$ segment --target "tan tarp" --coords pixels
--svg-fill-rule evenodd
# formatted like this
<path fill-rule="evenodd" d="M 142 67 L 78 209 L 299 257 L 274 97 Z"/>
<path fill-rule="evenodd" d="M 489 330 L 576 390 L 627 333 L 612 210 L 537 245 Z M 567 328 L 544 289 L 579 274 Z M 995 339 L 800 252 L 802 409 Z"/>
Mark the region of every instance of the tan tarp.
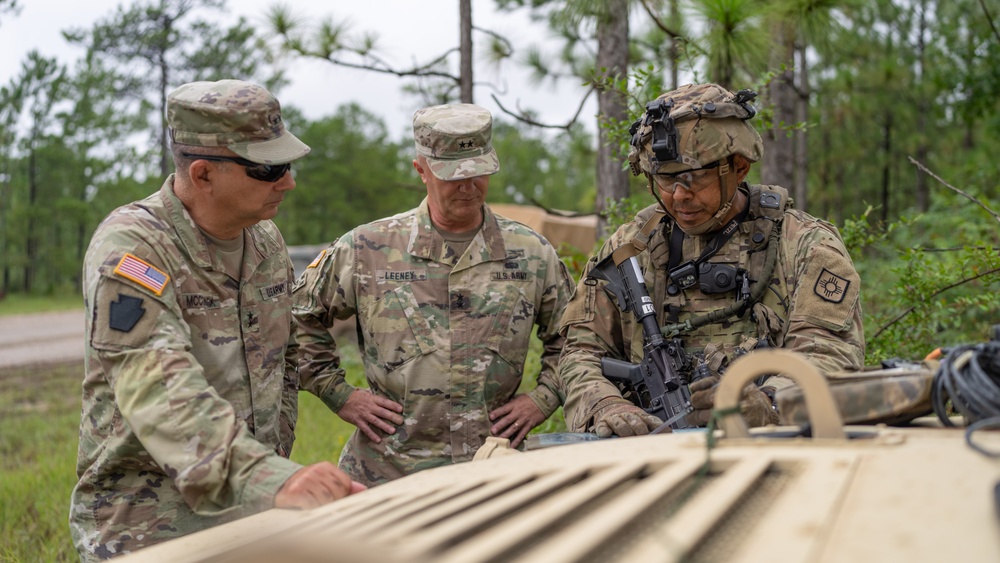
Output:
<path fill-rule="evenodd" d="M 490 207 L 495 213 L 507 218 L 523 223 L 543 235 L 562 254 L 566 254 L 566 249 L 560 247 L 564 245 L 571 247 L 570 251 L 575 251 L 588 255 L 592 253 L 597 239 L 597 215 L 591 215 L 572 217 L 565 217 L 549 213 L 545 210 L 535 206 L 512 204 L 491 204 Z"/>

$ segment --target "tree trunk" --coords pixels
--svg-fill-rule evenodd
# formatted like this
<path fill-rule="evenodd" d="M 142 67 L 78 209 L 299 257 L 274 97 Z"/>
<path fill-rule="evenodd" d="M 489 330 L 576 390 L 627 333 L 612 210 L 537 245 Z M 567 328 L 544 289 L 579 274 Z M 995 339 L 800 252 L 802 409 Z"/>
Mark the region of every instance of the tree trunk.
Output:
<path fill-rule="evenodd" d="M 794 121 L 795 113 L 794 87 L 792 70 L 788 67 L 793 63 L 793 39 L 790 32 L 781 21 L 772 24 L 772 33 L 774 48 L 771 55 L 771 68 L 777 69 L 784 65 L 785 71 L 775 76 L 766 88 L 768 102 L 773 106 L 773 119 L 771 128 L 762 132 L 762 137 L 764 144 L 764 154 L 761 163 L 761 178 L 763 183 L 779 185 L 788 189 L 790 193 L 795 194 L 793 170 L 794 149 L 792 139 L 788 134 L 787 127 Z"/>
<path fill-rule="evenodd" d="M 679 68 L 680 56 L 679 39 L 673 36 L 670 40 L 669 56 L 671 61 L 670 84 L 670 89 L 675 91 L 679 86 Z M 672 30 L 676 31 L 680 29 L 679 23 L 680 19 L 679 3 L 678 0 L 670 0 L 670 23 Z"/>
<path fill-rule="evenodd" d="M 883 158 L 884 160 L 882 174 L 881 199 L 882 212 L 881 217 L 883 223 L 887 224 L 889 220 L 890 194 L 891 169 L 892 155 L 892 139 L 891 137 L 894 118 L 891 108 L 886 110 L 885 120 L 883 126 Z"/>
<path fill-rule="evenodd" d="M 29 190 L 27 223 L 26 227 L 25 264 L 23 270 L 23 283 L 22 288 L 25 293 L 29 293 L 32 289 L 37 261 L 36 217 L 35 218 L 38 187 L 37 172 L 37 159 L 33 140 L 32 145 L 29 149 L 28 176 Z"/>
<path fill-rule="evenodd" d="M 926 0 L 921 0 L 920 4 L 919 27 L 917 50 L 918 57 L 917 70 L 917 92 L 916 139 L 917 137 L 916 159 L 924 165 L 928 165 L 927 159 L 929 152 L 927 134 L 927 114 L 931 110 L 928 97 L 919 93 L 926 91 L 924 80 L 926 69 L 926 51 L 925 36 L 927 32 L 926 12 L 927 8 Z M 918 212 L 926 212 L 929 208 L 929 188 L 926 175 L 918 172 L 915 176 L 915 202 Z"/>
<path fill-rule="evenodd" d="M 820 153 L 829 157 L 819 159 L 817 176 L 823 193 L 829 195 L 823 199 L 822 215 L 831 217 L 834 222 L 838 223 L 842 220 L 841 205 L 841 186 L 835 185 L 831 175 L 831 169 L 829 155 L 833 154 L 831 148 L 832 144 L 830 134 L 832 117 L 824 109 L 823 99 L 819 99 L 819 109 L 818 113 L 820 124 Z"/>
<path fill-rule="evenodd" d="M 167 91 L 166 76 L 167 74 L 166 69 L 161 66 L 160 101 L 160 163 L 161 177 L 165 178 L 171 171 L 171 167 L 172 159 L 168 159 L 169 151 L 169 133 L 166 119 Z"/>
<path fill-rule="evenodd" d="M 459 0 L 460 24 L 460 98 L 463 103 L 473 103 L 473 56 L 471 0 Z"/>
<path fill-rule="evenodd" d="M 808 205 L 807 192 L 808 168 L 808 130 L 804 127 L 795 129 L 794 136 L 795 157 L 794 162 L 794 196 L 797 208 L 806 212 Z M 797 50 L 799 61 L 797 66 L 798 86 L 795 97 L 796 118 L 795 122 L 803 124 L 808 122 L 809 114 L 810 91 L 806 53 L 807 49 L 805 44 L 801 44 Z"/>
<path fill-rule="evenodd" d="M 596 64 L 599 79 L 625 78 L 628 65 L 628 0 L 609 0 L 606 16 L 600 19 L 597 26 L 598 50 Z M 611 138 L 607 128 L 599 125 L 596 174 L 597 188 L 596 210 L 599 218 L 598 230 L 602 234 L 607 226 L 606 209 L 608 200 L 616 201 L 628 197 L 628 176 L 616 155 L 619 139 Z M 598 93 L 598 106 L 599 120 L 622 122 L 628 118 L 626 100 L 623 93 L 613 88 L 601 88 Z"/>

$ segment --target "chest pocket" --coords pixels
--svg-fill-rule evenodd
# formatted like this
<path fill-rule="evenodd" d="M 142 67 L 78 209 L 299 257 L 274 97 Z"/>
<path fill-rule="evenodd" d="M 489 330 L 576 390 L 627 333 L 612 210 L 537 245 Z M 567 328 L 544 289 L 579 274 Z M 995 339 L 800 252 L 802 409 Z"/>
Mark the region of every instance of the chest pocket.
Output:
<path fill-rule="evenodd" d="M 367 346 L 366 355 L 374 357 L 386 372 L 392 371 L 418 356 L 432 352 L 436 349 L 432 336 L 432 330 L 414 297 L 411 286 L 407 284 L 386 293 L 364 312 L 364 337 L 375 346 Z"/>
<path fill-rule="evenodd" d="M 515 286 L 509 284 L 501 301 L 487 340 L 487 347 L 503 359 L 520 373 L 522 370 L 530 340 L 530 336 L 534 325 L 535 313 L 534 303 L 526 298 L 522 292 Z"/>

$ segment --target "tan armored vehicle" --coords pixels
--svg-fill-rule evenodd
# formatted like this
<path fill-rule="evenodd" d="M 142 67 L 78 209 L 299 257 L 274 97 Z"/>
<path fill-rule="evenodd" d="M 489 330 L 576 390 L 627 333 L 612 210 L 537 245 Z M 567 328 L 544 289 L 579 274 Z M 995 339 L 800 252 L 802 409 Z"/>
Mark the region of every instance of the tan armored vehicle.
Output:
<path fill-rule="evenodd" d="M 812 435 L 802 437 L 800 426 L 748 430 L 738 414 L 724 418 L 715 432 L 698 431 L 583 442 L 522 452 L 507 449 L 503 439 L 486 444 L 473 462 L 421 472 L 312 511 L 271 511 L 147 549 L 121 559 L 123 563 L 147 561 L 417 561 L 440 562 L 532 561 L 545 562 L 607 561 L 916 562 L 931 561 L 1000 562 L 1000 459 L 988 455 L 1000 451 L 1000 432 L 975 431 L 967 444 L 965 428 L 945 428 L 935 419 L 920 419 L 911 427 L 843 426 L 834 396 L 821 376 L 799 356 L 784 351 L 761 351 L 735 362 L 717 391 L 717 409 L 735 406 L 742 385 L 761 374 L 780 372 L 795 378 L 802 390 Z"/>

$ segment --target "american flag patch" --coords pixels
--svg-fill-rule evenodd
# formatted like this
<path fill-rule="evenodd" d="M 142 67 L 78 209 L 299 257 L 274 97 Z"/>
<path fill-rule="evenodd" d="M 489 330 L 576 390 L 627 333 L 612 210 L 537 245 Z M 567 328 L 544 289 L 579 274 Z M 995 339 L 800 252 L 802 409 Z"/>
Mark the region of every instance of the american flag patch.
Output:
<path fill-rule="evenodd" d="M 114 273 L 120 275 L 137 283 L 153 291 L 157 296 L 161 295 L 166 285 L 170 278 L 167 274 L 154 266 L 131 254 L 126 253 L 115 268 Z"/>
<path fill-rule="evenodd" d="M 318 265 L 325 255 L 328 249 L 323 249 L 307 267 L 308 268 L 314 268 L 318 266 Z"/>

